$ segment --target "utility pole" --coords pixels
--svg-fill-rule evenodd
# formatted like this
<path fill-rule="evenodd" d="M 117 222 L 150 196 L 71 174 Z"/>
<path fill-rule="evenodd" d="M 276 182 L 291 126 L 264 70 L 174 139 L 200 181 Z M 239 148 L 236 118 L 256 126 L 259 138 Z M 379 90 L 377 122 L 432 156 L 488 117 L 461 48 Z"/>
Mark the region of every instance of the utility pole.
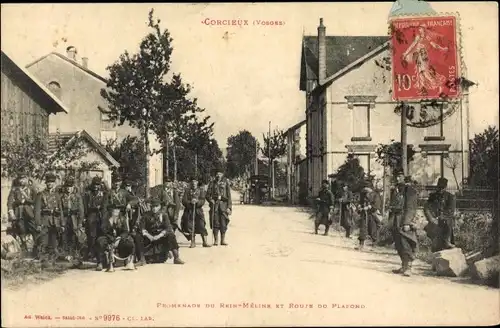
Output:
<path fill-rule="evenodd" d="M 258 143 L 256 137 L 255 140 L 255 166 L 254 171 L 255 169 L 254 174 L 257 175 L 258 175 Z"/>
<path fill-rule="evenodd" d="M 402 157 L 402 162 L 403 172 L 406 177 L 408 175 L 407 154 L 407 107 L 408 107 L 407 103 L 402 103 L 401 114 L 401 135 Z"/>
<path fill-rule="evenodd" d="M 272 168 L 271 149 L 271 121 L 269 121 L 268 140 L 268 163 L 269 175 L 269 179 L 273 178 L 272 177 Z M 272 198 L 272 186 L 269 186 L 269 197 L 270 201 Z M 268 185 L 269 185 L 269 181 L 268 180 Z"/>

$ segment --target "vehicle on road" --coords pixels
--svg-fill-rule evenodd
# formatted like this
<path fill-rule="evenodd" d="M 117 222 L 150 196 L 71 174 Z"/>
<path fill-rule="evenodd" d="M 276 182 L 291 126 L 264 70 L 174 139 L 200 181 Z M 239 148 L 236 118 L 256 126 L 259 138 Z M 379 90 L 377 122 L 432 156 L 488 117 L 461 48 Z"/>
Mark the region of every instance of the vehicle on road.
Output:
<path fill-rule="evenodd" d="M 264 201 L 268 200 L 269 196 L 269 189 L 270 183 L 269 176 L 265 175 L 252 175 L 248 180 L 248 188 L 246 192 L 248 196 L 243 196 L 243 200 L 251 204 L 260 204 Z"/>

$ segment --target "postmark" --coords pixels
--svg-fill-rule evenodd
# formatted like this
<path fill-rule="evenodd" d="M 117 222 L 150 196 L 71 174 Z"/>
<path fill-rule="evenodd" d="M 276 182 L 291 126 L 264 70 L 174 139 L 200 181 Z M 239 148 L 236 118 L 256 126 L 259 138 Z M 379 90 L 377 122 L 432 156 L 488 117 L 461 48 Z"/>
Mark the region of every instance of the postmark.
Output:
<path fill-rule="evenodd" d="M 457 18 L 454 14 L 416 17 L 394 17 L 389 19 L 392 54 L 392 75 L 393 89 L 392 96 L 394 100 L 403 101 L 442 99 L 452 99 L 460 97 L 460 63 Z"/>

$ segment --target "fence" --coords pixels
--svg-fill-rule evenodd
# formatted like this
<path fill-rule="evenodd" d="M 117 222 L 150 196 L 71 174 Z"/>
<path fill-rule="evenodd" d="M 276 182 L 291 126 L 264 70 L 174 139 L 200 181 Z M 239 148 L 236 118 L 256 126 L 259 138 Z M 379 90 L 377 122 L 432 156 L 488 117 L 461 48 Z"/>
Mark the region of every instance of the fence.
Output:
<path fill-rule="evenodd" d="M 456 195 L 456 205 L 457 209 L 465 211 L 471 210 L 478 211 L 490 211 L 494 209 L 495 203 L 499 201 L 496 198 L 495 191 L 490 189 L 472 188 L 465 188 L 461 190 L 454 188 L 447 188 L 447 191 Z M 435 187 L 424 187 L 419 190 L 419 206 L 423 206 L 428 198 L 429 194 L 435 190 Z"/>

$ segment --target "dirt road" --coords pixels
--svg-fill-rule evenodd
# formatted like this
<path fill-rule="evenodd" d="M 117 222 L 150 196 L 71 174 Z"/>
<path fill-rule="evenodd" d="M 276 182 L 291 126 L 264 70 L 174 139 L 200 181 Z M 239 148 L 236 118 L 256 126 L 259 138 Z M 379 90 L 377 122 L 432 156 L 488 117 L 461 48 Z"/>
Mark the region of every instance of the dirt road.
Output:
<path fill-rule="evenodd" d="M 421 263 L 416 266 L 417 275 L 410 278 L 392 274 L 391 270 L 400 264 L 393 250 L 357 252 L 353 249 L 356 241 L 343 239 L 338 232 L 327 237 L 311 234 L 312 224 L 306 213 L 297 208 L 245 206 L 235 206 L 228 236 L 229 247 L 201 248 L 189 249 L 187 241 L 180 236 L 181 255 L 186 262 L 184 266 L 165 264 L 149 265 L 132 272 L 119 269 L 114 273 L 87 271 L 72 271 L 53 281 L 21 288 L 20 290 L 3 290 L 2 315 L 3 326 L 72 326 L 188 326 L 347 325 L 490 325 L 500 322 L 500 290 L 429 276 L 429 267 Z M 51 319 L 36 319 L 34 315 L 46 315 Z"/>

